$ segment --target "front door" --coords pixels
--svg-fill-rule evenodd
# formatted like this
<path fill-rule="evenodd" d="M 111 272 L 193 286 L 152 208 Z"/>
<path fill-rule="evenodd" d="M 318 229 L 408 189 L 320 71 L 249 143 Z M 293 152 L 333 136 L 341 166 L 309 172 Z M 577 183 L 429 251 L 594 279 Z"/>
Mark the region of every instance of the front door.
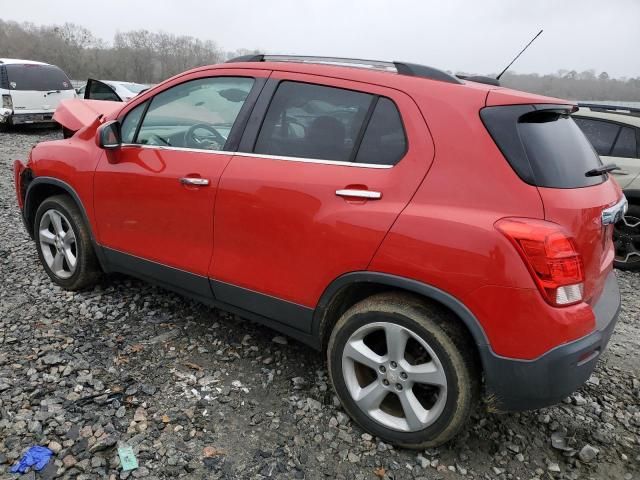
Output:
<path fill-rule="evenodd" d="M 318 84 L 318 77 L 274 72 L 271 82 L 280 82 L 270 102 L 260 98 L 255 110 L 268 103 L 262 124 L 252 133 L 252 123 L 248 126 L 241 146 L 252 145 L 251 151 L 245 148 L 233 157 L 221 180 L 216 208 L 214 256 L 210 271 L 216 298 L 254 312 L 264 314 L 302 330 L 308 329 L 308 322 L 298 313 L 314 307 L 322 293 L 332 280 L 347 272 L 365 270 L 385 235 L 424 177 L 433 158 L 433 145 L 427 128 L 414 102 L 407 96 L 397 91 L 376 86 L 328 78 Z"/>
<path fill-rule="evenodd" d="M 123 146 L 118 150 L 105 152 L 98 165 L 94 179 L 95 211 L 99 241 L 105 248 L 110 261 L 122 261 L 122 255 L 149 261 L 160 268 L 147 270 L 149 276 L 162 275 L 162 266 L 174 268 L 173 280 L 164 278 L 170 283 L 181 283 L 184 278 L 179 271 L 197 275 L 205 280 L 213 246 L 213 210 L 219 179 L 231 157 L 225 148 L 235 122 L 256 82 L 253 78 L 216 73 L 216 77 L 197 78 L 171 87 L 127 112 L 122 122 Z"/>

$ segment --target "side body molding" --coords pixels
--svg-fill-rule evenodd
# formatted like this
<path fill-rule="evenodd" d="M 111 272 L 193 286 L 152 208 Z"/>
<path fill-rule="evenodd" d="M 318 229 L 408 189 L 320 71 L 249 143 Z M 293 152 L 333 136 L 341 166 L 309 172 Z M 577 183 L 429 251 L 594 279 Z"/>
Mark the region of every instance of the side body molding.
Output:
<path fill-rule="evenodd" d="M 382 285 L 401 289 L 415 293 L 434 300 L 451 309 L 462 321 L 470 332 L 476 344 L 480 347 L 487 347 L 489 343 L 482 326 L 470 310 L 456 298 L 440 289 L 418 281 L 385 273 L 362 271 L 348 273 L 339 277 L 328 286 L 321 297 L 315 310 L 312 327 L 312 334 L 320 339 L 325 326 L 327 310 L 335 296 L 344 289 L 354 284 L 361 283 L 368 283 Z"/>

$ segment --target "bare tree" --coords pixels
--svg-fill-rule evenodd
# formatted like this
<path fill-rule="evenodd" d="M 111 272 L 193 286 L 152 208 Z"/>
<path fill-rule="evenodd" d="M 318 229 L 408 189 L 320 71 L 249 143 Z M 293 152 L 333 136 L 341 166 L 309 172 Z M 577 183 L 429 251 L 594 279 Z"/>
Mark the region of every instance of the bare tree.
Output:
<path fill-rule="evenodd" d="M 82 80 L 88 77 L 107 79 L 127 80 L 145 83 L 156 83 L 193 67 L 216 63 L 238 56 L 261 53 L 257 50 L 243 49 L 222 52 L 212 40 L 203 40 L 188 36 L 180 36 L 164 32 L 153 32 L 144 29 L 117 33 L 110 44 L 96 37 L 84 27 L 69 22 L 62 25 L 38 26 L 31 23 L 21 23 L 0 20 L 0 55 L 4 56 L 44 61 L 55 64 L 64 69 L 71 78 Z M 615 79 L 606 72 L 597 73 L 594 69 L 579 72 L 572 69 L 564 69 L 549 75 L 507 73 L 501 78 L 504 85 L 526 91 L 575 100 L 603 100 L 640 101 L 640 77 Z"/>

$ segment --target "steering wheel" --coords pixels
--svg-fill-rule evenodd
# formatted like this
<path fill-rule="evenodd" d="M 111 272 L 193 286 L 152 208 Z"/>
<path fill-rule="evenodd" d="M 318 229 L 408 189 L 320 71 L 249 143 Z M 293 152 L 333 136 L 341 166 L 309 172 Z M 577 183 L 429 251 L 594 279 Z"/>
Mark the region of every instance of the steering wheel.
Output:
<path fill-rule="evenodd" d="M 213 150 L 222 150 L 227 140 L 212 126 L 208 124 L 200 123 L 192 126 L 185 132 L 184 142 L 186 146 L 194 148 Z M 211 134 L 213 138 L 208 137 L 200 137 L 196 135 L 196 130 L 202 129 L 207 131 Z"/>

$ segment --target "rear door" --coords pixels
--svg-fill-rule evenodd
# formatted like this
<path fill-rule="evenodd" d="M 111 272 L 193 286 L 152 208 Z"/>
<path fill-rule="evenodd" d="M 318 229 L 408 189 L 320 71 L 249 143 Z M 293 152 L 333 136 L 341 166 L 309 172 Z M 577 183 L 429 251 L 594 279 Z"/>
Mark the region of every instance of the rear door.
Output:
<path fill-rule="evenodd" d="M 365 270 L 385 235 L 424 177 L 433 159 L 434 149 L 428 130 L 415 103 L 405 94 L 383 87 L 329 78 L 275 71 L 257 104 L 238 153 L 233 157 L 222 178 L 216 206 L 213 261 L 210 270 L 215 295 L 219 299 L 258 313 L 265 304 L 255 300 L 275 298 L 306 307 L 314 307 L 323 291 L 331 281 L 346 272 Z M 301 319 L 275 308 L 270 316 L 298 328 L 306 328 Z"/>
<path fill-rule="evenodd" d="M 88 79 L 84 91 L 84 99 L 122 102 L 123 100 L 113 87 L 101 81 L 93 79 Z"/>

